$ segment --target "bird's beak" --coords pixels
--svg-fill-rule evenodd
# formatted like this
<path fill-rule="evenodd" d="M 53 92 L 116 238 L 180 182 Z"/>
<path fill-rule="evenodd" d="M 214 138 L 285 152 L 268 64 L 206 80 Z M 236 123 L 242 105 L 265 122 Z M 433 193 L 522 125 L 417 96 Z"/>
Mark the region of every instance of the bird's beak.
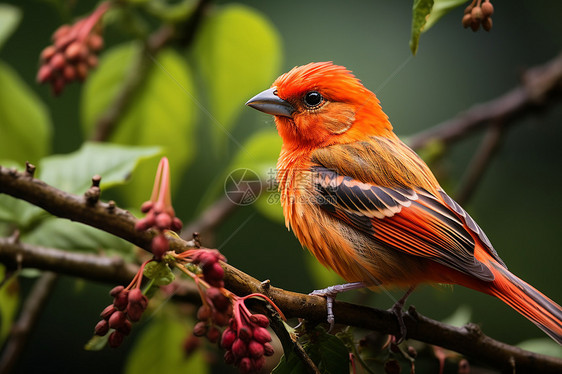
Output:
<path fill-rule="evenodd" d="M 246 105 L 258 110 L 264 112 L 268 114 L 279 116 L 292 117 L 292 115 L 295 110 L 293 106 L 288 102 L 282 99 L 277 96 L 277 90 L 275 86 L 258 94 L 246 102 Z"/>

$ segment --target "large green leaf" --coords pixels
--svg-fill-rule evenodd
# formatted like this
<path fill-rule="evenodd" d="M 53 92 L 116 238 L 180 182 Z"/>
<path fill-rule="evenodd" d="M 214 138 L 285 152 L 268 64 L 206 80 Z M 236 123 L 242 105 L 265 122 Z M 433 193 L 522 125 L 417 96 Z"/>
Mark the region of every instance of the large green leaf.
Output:
<path fill-rule="evenodd" d="M 276 163 L 278 158 L 282 143 L 281 139 L 275 130 L 265 130 L 254 134 L 243 144 L 238 153 L 227 167 L 223 173 L 207 191 L 207 193 L 202 200 L 204 205 L 207 205 L 221 193 L 226 193 L 225 188 L 225 182 L 227 183 L 226 188 L 228 188 L 229 176 L 233 176 L 236 180 L 236 173 L 242 170 L 247 170 L 258 177 L 264 190 L 257 200 L 253 200 L 252 203 L 255 208 L 267 217 L 278 222 L 284 222 L 283 214 L 280 203 L 279 196 L 275 182 L 276 170 Z"/>
<path fill-rule="evenodd" d="M 238 4 L 232 4 L 221 7 L 217 7 L 215 13 L 206 18 L 198 34 L 195 49 L 195 57 L 208 89 L 210 110 L 213 130 L 220 144 L 229 130 L 248 99 L 269 86 L 272 82 L 280 67 L 281 55 L 280 38 L 274 26 L 261 14 L 252 8 Z"/>
<path fill-rule="evenodd" d="M 428 18 L 427 17 L 426 23 L 422 31 L 425 32 L 431 28 L 439 19 L 452 10 L 457 7 L 467 2 L 467 0 L 434 0 L 434 4 L 432 8 Z"/>
<path fill-rule="evenodd" d="M 21 79 L 13 69 L 0 61 L 0 158 L 16 160 L 21 163 L 28 161 L 35 163 L 49 152 L 51 137 L 51 124 L 47 109 L 34 93 Z"/>
<path fill-rule="evenodd" d="M 106 189 L 116 185 L 125 183 L 141 159 L 154 158 L 162 151 L 157 147 L 138 147 L 110 144 L 86 142 L 78 151 L 64 155 L 55 155 L 44 158 L 39 165 L 39 178 L 47 183 L 67 192 L 78 194 L 85 192 L 91 184 L 91 178 L 97 174 L 102 177 L 101 188 Z"/>
<path fill-rule="evenodd" d="M 11 277 L 13 278 L 4 283 L 0 289 L 0 347 L 9 334 L 19 305 L 19 286 L 17 277 Z M 4 280 L 5 274 L 5 267 L 0 263 L 0 281 Z"/>
<path fill-rule="evenodd" d="M 172 182 L 177 181 L 193 157 L 195 144 L 194 139 L 195 108 L 193 99 L 194 91 L 191 72 L 184 58 L 170 48 L 162 51 L 156 56 L 144 56 L 152 66 L 143 84 L 138 90 L 118 123 L 117 128 L 110 140 L 117 143 L 135 145 L 158 145 L 163 147 L 165 154 L 171 162 Z M 81 109 L 83 124 L 86 133 L 90 133 L 98 119 L 113 102 L 127 76 L 136 72 L 130 71 L 133 62 L 142 52 L 139 44 L 125 44 L 112 49 L 104 55 L 97 70 L 89 79 L 82 98 Z M 158 160 L 144 163 L 134 175 L 124 197 L 130 205 L 138 205 L 149 197 Z"/>
<path fill-rule="evenodd" d="M 190 321 L 183 320 L 181 321 L 175 318 L 158 317 L 152 320 L 149 326 L 143 331 L 141 336 L 137 339 L 136 343 L 128 357 L 125 369 L 125 374 L 168 374 L 191 373 L 203 374 L 209 373 L 209 369 L 204 360 L 202 351 L 198 350 L 194 352 L 187 358 L 182 350 L 183 342 L 190 332 Z"/>
<path fill-rule="evenodd" d="M 320 372 L 330 374 L 346 373 L 349 372 L 349 353 L 345 345 L 340 339 L 333 335 L 322 332 L 321 327 L 312 332 L 313 339 L 304 343 L 303 346 L 306 352 L 317 367 Z M 285 355 L 277 367 L 272 372 L 272 374 L 294 374 L 307 373 L 306 366 L 301 360 L 292 350 L 284 346 Z"/>
<path fill-rule="evenodd" d="M 21 19 L 21 13 L 20 9 L 14 6 L 7 4 L 0 4 L 0 50 L 3 45 L 17 27 Z"/>
<path fill-rule="evenodd" d="M 413 55 L 415 55 L 417 51 L 419 43 L 419 39 L 422 31 L 423 31 L 427 21 L 427 19 L 432 9 L 435 0 L 414 0 L 413 6 L 412 19 L 412 25 L 410 43 L 410 48 Z"/>
<path fill-rule="evenodd" d="M 22 240 L 28 243 L 65 250 L 95 252 L 102 250 L 106 253 L 109 251 L 113 251 L 123 255 L 128 255 L 132 253 L 133 245 L 113 235 L 95 228 L 79 223 L 51 217 L 44 220 L 33 230 L 22 236 Z"/>

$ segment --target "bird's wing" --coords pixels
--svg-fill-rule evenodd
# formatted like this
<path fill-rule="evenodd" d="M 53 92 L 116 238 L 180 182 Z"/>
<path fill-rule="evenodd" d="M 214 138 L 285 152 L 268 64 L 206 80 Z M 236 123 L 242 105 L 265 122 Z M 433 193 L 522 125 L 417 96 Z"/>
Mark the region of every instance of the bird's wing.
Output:
<path fill-rule="evenodd" d="M 441 189 L 439 198 L 423 188 L 385 187 L 363 182 L 348 176 L 341 175 L 332 169 L 321 166 L 312 166 L 314 190 L 320 198 L 316 201 L 325 211 L 368 236 L 376 242 L 387 247 L 413 255 L 427 258 L 467 274 L 489 282 L 494 279 L 492 272 L 485 266 L 474 258 L 475 238 L 479 239 L 497 259 L 501 261 L 493 249 L 488 239 L 470 216 Z"/>

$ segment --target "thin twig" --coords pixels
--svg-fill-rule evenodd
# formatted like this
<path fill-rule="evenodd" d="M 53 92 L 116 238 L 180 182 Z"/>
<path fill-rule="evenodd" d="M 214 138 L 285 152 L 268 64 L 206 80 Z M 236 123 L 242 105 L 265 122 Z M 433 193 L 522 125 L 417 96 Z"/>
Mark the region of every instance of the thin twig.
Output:
<path fill-rule="evenodd" d="M 502 137 L 504 133 L 502 124 L 496 124 L 496 125 L 488 128 L 479 149 L 476 152 L 471 162 L 465 175 L 461 181 L 458 190 L 455 195 L 455 200 L 462 205 L 470 199 L 489 165 L 492 158 L 497 152 L 501 143 Z"/>
<path fill-rule="evenodd" d="M 522 84 L 501 96 L 488 102 L 477 105 L 456 117 L 410 137 L 408 143 L 413 149 L 419 149 L 435 140 L 446 144 L 450 144 L 487 125 L 496 123 L 500 121 L 507 125 L 515 123 L 525 116 L 536 112 L 550 104 L 550 100 L 559 100 L 562 95 L 562 53 L 552 60 L 542 65 L 527 70 L 523 75 Z"/>
<path fill-rule="evenodd" d="M 0 374 L 4 374 L 11 373 L 31 334 L 49 296 L 54 288 L 58 275 L 52 272 L 44 272 L 36 281 L 23 306 L 20 315 L 18 319 L 12 328 L 11 334 L 6 344 L 0 359 Z"/>

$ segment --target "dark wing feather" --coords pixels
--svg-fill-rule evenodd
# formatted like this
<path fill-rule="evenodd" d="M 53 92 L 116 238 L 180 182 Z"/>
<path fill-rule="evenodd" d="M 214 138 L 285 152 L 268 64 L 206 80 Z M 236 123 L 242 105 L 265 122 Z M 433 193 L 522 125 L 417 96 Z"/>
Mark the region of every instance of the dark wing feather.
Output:
<path fill-rule="evenodd" d="M 427 258 L 483 280 L 490 281 L 494 279 L 490 270 L 474 258 L 475 241 L 470 231 L 474 232 L 486 245 L 490 242 L 482 239 L 483 232 L 470 217 L 458 204 L 451 206 L 449 201 L 454 201 L 448 197 L 445 205 L 435 196 L 423 189 L 381 187 L 373 184 L 364 183 L 350 177 L 338 175 L 335 171 L 316 165 L 312 170 L 314 176 L 313 180 L 316 192 L 323 198 L 319 200 L 319 205 L 327 212 L 363 233 L 376 242 L 399 251 L 413 255 Z"/>

